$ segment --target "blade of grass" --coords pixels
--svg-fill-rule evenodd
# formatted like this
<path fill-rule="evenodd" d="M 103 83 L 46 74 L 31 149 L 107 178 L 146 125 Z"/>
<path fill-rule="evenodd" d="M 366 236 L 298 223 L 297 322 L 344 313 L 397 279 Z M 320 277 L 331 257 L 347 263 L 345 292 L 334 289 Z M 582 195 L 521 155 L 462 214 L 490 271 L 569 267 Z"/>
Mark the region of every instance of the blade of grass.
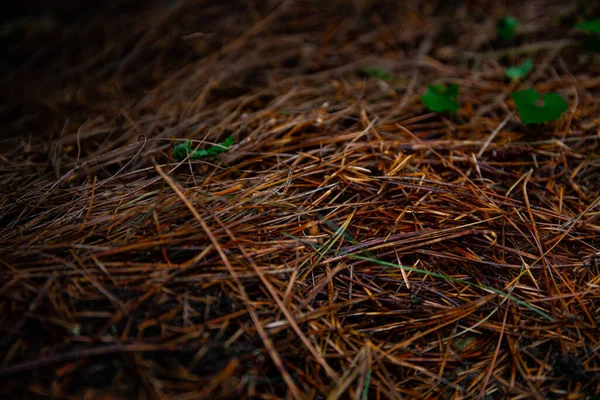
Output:
<path fill-rule="evenodd" d="M 525 307 L 550 321 L 556 321 L 553 317 L 522 300 L 515 297 L 501 290 L 471 282 L 462 279 L 456 278 L 443 274 L 406 266 L 388 262 L 374 258 L 353 254 L 348 256 L 349 258 L 372 262 L 382 266 L 385 266 L 393 268 L 400 269 L 424 275 L 438 278 L 474 287 L 497 294 Z"/>

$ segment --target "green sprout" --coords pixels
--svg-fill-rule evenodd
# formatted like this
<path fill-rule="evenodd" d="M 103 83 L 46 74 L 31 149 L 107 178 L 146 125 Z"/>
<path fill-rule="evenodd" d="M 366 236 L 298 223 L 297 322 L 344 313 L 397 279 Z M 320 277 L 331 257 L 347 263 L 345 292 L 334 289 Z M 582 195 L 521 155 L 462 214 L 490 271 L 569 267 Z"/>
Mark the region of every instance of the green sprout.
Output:
<path fill-rule="evenodd" d="M 175 146 L 173 150 L 173 157 L 177 159 L 185 159 L 188 155 L 190 159 L 197 159 L 205 157 L 215 156 L 217 154 L 225 152 L 235 143 L 235 139 L 232 137 L 227 137 L 224 142 L 210 147 L 206 149 L 199 149 L 194 151 L 194 149 L 191 145 L 191 141 L 186 139 L 186 141 Z"/>
<path fill-rule="evenodd" d="M 548 93 L 543 96 L 532 88 L 510 94 L 514 101 L 522 121 L 525 125 L 547 122 L 559 119 L 562 113 L 567 110 L 568 104 L 561 96 L 556 93 Z"/>
<path fill-rule="evenodd" d="M 516 29 L 519 24 L 518 20 L 511 16 L 507 16 L 502 18 L 497 21 L 497 33 L 499 37 L 505 40 L 512 40 L 516 35 Z"/>
<path fill-rule="evenodd" d="M 512 80 L 518 80 L 525 77 L 529 73 L 533 67 L 533 63 L 531 59 L 527 58 L 521 65 L 505 68 L 505 72 L 506 76 Z"/>
<path fill-rule="evenodd" d="M 436 85 L 428 85 L 428 92 L 421 96 L 422 101 L 429 110 L 435 112 L 439 112 L 448 111 L 453 114 L 459 110 L 459 85 L 455 83 L 450 83 L 447 85 L 442 84 Z"/>
<path fill-rule="evenodd" d="M 388 73 L 383 70 L 378 68 L 367 67 L 361 69 L 361 72 L 369 76 L 370 77 L 377 78 L 385 80 L 390 80 L 393 78 Z"/>

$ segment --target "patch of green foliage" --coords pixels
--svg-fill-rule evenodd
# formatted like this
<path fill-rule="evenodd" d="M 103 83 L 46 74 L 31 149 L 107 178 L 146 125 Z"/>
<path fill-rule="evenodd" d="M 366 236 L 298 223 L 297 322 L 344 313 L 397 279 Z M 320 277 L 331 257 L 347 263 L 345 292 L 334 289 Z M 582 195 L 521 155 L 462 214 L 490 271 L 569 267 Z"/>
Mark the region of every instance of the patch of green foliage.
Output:
<path fill-rule="evenodd" d="M 522 121 L 525 125 L 548 122 L 559 119 L 562 113 L 567 110 L 568 104 L 561 96 L 556 93 L 548 93 L 543 96 L 532 88 L 510 94 L 514 101 Z"/>
<path fill-rule="evenodd" d="M 516 29 L 519 24 L 518 20 L 511 16 L 507 16 L 498 20 L 496 25 L 497 29 L 497 33 L 500 38 L 506 40 L 512 40 L 516 35 Z"/>
<path fill-rule="evenodd" d="M 367 67 L 368 68 L 363 68 L 362 67 L 361 72 L 369 76 L 370 77 L 377 78 L 385 80 L 390 80 L 393 78 L 388 73 L 381 69 L 377 68 L 373 68 Z"/>
<path fill-rule="evenodd" d="M 505 72 L 506 76 L 512 80 L 516 80 L 524 78 L 531 70 L 533 67 L 533 63 L 531 59 L 527 58 L 521 65 L 510 67 L 505 68 Z"/>
<path fill-rule="evenodd" d="M 447 85 L 443 84 L 433 85 L 428 85 L 428 92 L 421 96 L 421 100 L 430 111 L 439 112 L 448 111 L 453 114 L 458 111 L 460 107 L 459 100 L 459 85 L 455 83 L 450 83 Z"/>
<path fill-rule="evenodd" d="M 175 146 L 173 150 L 173 157 L 177 159 L 184 159 L 189 156 L 190 159 L 196 159 L 213 156 L 225 152 L 235 143 L 235 139 L 232 137 L 227 137 L 224 142 L 210 147 L 206 149 L 199 149 L 194 151 L 194 147 L 191 146 L 191 141 L 187 140 L 184 142 Z"/>
<path fill-rule="evenodd" d="M 600 34 L 600 19 L 593 19 L 595 20 L 590 20 L 581 22 L 577 24 L 576 23 L 576 28 L 578 28 L 585 31 L 596 34 Z"/>

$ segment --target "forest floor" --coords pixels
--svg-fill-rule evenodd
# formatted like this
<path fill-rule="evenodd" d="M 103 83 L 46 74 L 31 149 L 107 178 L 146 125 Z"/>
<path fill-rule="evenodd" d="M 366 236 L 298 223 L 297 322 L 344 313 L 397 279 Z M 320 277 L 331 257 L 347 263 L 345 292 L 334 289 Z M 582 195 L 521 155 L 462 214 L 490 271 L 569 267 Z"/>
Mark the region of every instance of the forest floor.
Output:
<path fill-rule="evenodd" d="M 600 69 L 599 57 L 580 44 L 590 37 L 574 25 L 598 17 L 600 5 L 560 1 L 311 1 L 307 0 L 149 1 L 125 0 L 87 9 L 70 0 L 74 12 L 41 10 L 38 15 L 4 22 L 0 34 L 6 56 L 0 67 L 2 142 L 0 155 L 0 394 L 3 398 L 176 399 L 320 399 L 598 398 L 600 391 Z M 554 121 L 526 125 L 510 94 L 529 88 L 541 93 L 556 92 L 569 106 Z M 458 84 L 459 110 L 431 112 L 421 100 L 431 84 Z M 496 22 L 509 15 L 520 22 L 512 39 L 499 38 Z M 531 60 L 534 68 L 521 79 L 508 80 L 504 68 Z M 176 157 L 186 140 L 206 157 Z"/>

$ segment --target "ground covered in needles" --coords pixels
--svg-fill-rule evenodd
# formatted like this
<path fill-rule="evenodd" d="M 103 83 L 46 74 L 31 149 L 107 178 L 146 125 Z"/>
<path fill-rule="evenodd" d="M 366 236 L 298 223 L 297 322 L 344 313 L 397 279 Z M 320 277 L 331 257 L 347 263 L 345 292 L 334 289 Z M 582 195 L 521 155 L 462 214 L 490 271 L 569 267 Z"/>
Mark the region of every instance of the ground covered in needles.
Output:
<path fill-rule="evenodd" d="M 594 398 L 600 391 L 600 62 L 584 42 L 592 35 L 574 27 L 582 21 L 597 18 L 600 8 L 586 2 L 405 1 L 126 1 L 84 7 L 72 0 L 63 11 L 39 9 L 38 15 L 3 22 L 1 38 L 7 56 L 0 67 L 2 138 L 0 155 L 0 392 L 3 397 L 212 399 L 343 398 L 362 399 L 457 398 Z M 528 123 L 512 94 L 531 88 L 569 103 L 547 122 Z M 498 31 L 497 21 L 509 15 L 519 20 L 514 37 Z M 427 100 L 426 91 L 458 89 L 459 98 Z M 531 70 L 513 80 L 504 71 L 532 63 Z M 534 107 L 551 106 L 549 96 Z"/>

